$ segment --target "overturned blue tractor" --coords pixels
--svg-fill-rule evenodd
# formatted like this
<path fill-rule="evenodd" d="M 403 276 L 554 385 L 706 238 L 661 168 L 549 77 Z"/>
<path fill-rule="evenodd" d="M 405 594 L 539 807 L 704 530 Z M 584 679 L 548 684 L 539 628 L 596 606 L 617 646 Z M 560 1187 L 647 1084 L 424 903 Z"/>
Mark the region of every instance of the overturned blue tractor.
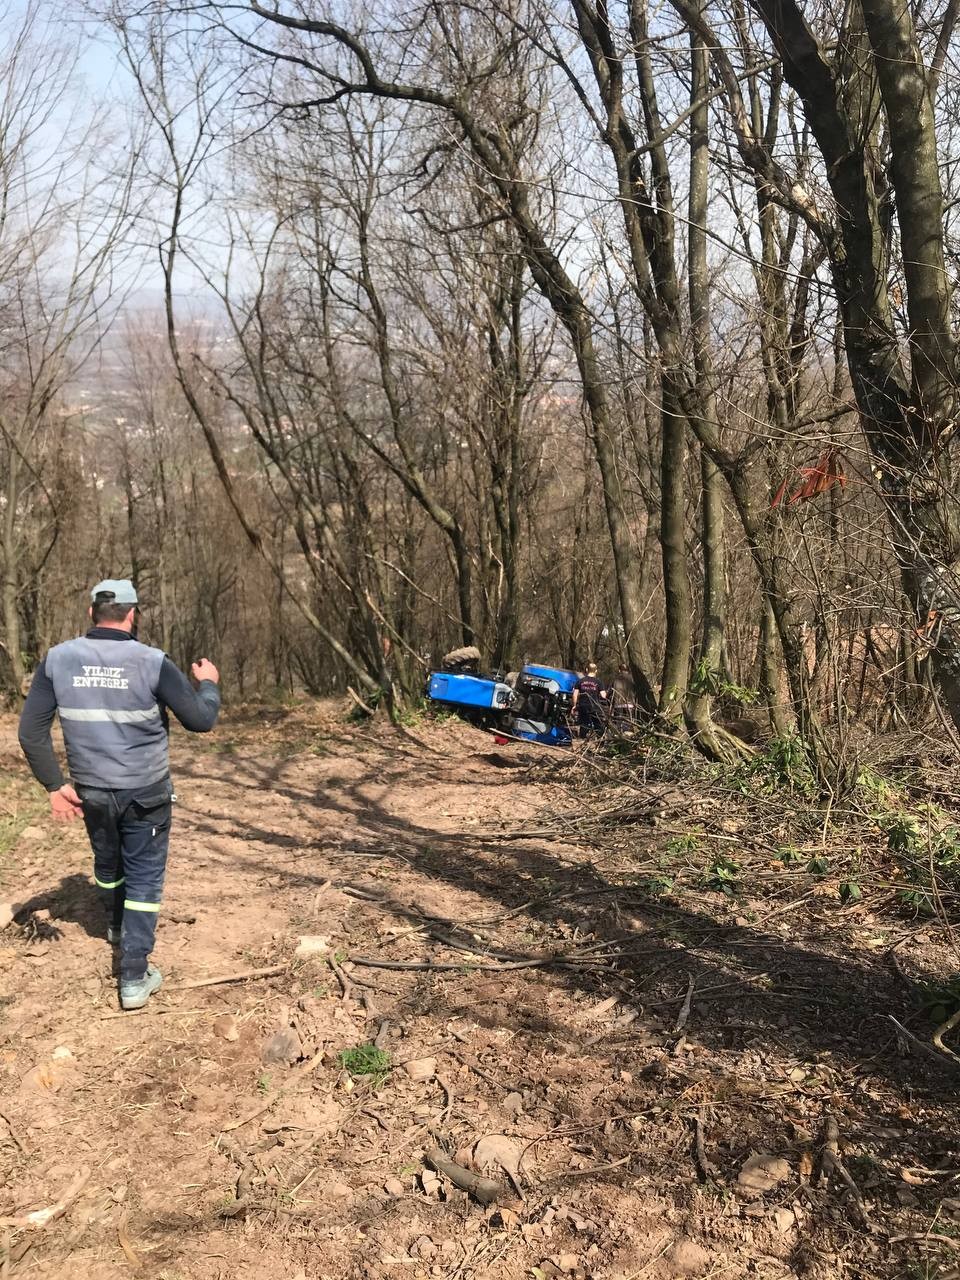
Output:
<path fill-rule="evenodd" d="M 569 725 L 573 690 L 579 677 L 577 672 L 540 665 L 527 664 L 519 671 L 501 678 L 497 675 L 484 675 L 479 672 L 480 651 L 469 647 L 446 655 L 439 670 L 430 673 L 427 685 L 427 696 L 431 701 L 455 711 L 465 719 L 483 728 L 493 729 L 508 737 L 558 746 L 568 746 L 573 739 Z"/>

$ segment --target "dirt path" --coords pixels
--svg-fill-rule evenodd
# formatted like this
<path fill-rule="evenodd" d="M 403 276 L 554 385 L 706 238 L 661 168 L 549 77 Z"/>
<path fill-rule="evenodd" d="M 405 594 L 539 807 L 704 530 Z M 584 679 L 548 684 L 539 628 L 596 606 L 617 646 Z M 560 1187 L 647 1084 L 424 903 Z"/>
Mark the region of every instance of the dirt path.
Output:
<path fill-rule="evenodd" d="M 950 1258 L 959 1156 L 953 1083 L 900 1054 L 884 1014 L 903 1005 L 902 979 L 877 959 L 874 924 L 825 934 L 816 923 L 769 922 L 751 908 L 659 901 L 629 888 L 629 855 L 496 836 L 569 804 L 559 782 L 532 780 L 520 757 L 464 727 L 368 732 L 346 728 L 316 708 L 231 722 L 210 739 L 175 738 L 176 817 L 168 885 L 156 956 L 166 984 L 147 1014 L 118 1016 L 111 957 L 89 886 L 89 856 L 82 831 L 30 816 L 38 796 L 25 782 L 9 720 L 1 724 L 8 852 L 0 857 L 0 899 L 31 897 L 31 909 L 0 935 L 0 1216 L 52 1205 L 82 1170 L 88 1175 L 67 1211 L 40 1232 L 8 1231 L 5 1275 L 183 1280 L 409 1276 L 630 1278 L 947 1275 L 929 1259 Z M 499 1205 L 485 1209 L 424 1171 L 423 1152 L 441 1142 L 464 1162 L 498 1156 L 514 1173 L 492 1170 L 506 1188 Z M 836 1179 L 827 1191 L 812 1186 L 826 1116 L 838 1118 L 847 1163 L 867 1200 L 869 1221 Z M 339 1055 L 376 1038 L 390 1058 L 380 1078 L 350 1076 Z M 285 964 L 286 972 L 262 980 L 185 989 L 202 978 Z M 285 1028 L 294 1063 L 264 1063 L 264 1045 Z M 766 1191 L 737 1181 L 751 1155 L 765 1156 Z M 948 1243 L 888 1245 L 888 1236 L 931 1229 Z M 294 960 L 299 937 L 322 937 L 326 954 Z M 685 1027 L 677 1030 L 690 977 L 696 994 Z M 406 1064 L 435 1058 L 419 1081 Z M 402 967 L 364 968 L 362 957 Z"/>

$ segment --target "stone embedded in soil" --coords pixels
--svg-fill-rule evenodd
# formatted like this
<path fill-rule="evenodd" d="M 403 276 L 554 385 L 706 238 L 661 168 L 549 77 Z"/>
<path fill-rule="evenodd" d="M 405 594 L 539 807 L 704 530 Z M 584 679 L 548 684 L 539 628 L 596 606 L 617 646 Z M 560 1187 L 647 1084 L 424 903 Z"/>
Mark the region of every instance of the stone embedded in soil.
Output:
<path fill-rule="evenodd" d="M 68 1048 L 59 1045 L 53 1052 L 48 1060 L 38 1063 L 26 1073 L 21 1082 L 22 1089 L 27 1092 L 57 1092 L 75 1065 L 75 1058 Z"/>
<path fill-rule="evenodd" d="M 12 902 L 0 902 L 0 930 L 4 929 L 12 923 L 14 916 L 19 909 L 19 905 Z"/>
<path fill-rule="evenodd" d="M 329 951 L 329 937 L 322 935 L 305 935 L 300 937 L 294 954 L 296 958 L 304 958 L 321 955 L 326 955 Z"/>
<path fill-rule="evenodd" d="M 480 1172 L 496 1166 L 513 1175 L 518 1175 L 521 1149 L 518 1143 L 505 1135 L 487 1135 L 479 1140 L 473 1150 L 473 1163 Z"/>
<path fill-rule="evenodd" d="M 791 1230 L 796 1224 L 796 1218 L 794 1213 L 790 1210 L 784 1207 L 778 1207 L 773 1212 L 771 1216 L 778 1231 L 785 1234 Z"/>
<path fill-rule="evenodd" d="M 304 1057 L 302 1045 L 298 1035 L 292 1028 L 286 1027 L 279 1030 L 265 1042 L 261 1052 L 261 1061 L 265 1064 L 284 1064 L 291 1065 Z"/>
<path fill-rule="evenodd" d="M 755 1198 L 772 1190 L 790 1175 L 790 1167 L 787 1161 L 780 1157 L 764 1154 L 753 1153 L 745 1162 L 738 1176 L 738 1188 L 741 1193 L 751 1198 Z"/>
<path fill-rule="evenodd" d="M 403 1184 L 398 1178 L 389 1178 L 384 1185 L 384 1191 L 389 1195 L 396 1198 L 403 1196 L 405 1189 Z"/>
<path fill-rule="evenodd" d="M 665 1257 L 679 1275 L 686 1276 L 695 1276 L 705 1271 L 711 1264 L 711 1253 L 694 1240 L 682 1239 L 675 1243 Z"/>
<path fill-rule="evenodd" d="M 572 1253 L 561 1253 L 552 1259 L 561 1273 L 569 1273 L 573 1272 L 577 1269 L 579 1262 L 579 1255 Z"/>
<path fill-rule="evenodd" d="M 213 1025 L 215 1033 L 223 1039 L 229 1042 L 234 1042 L 238 1040 L 240 1035 L 237 1018 L 232 1014 L 226 1014 L 216 1018 Z"/>
<path fill-rule="evenodd" d="M 432 1080 L 436 1072 L 437 1061 L 435 1057 L 430 1057 L 408 1061 L 403 1064 L 403 1068 L 408 1077 L 415 1082 L 426 1082 Z"/>
<path fill-rule="evenodd" d="M 44 830 L 40 827 L 31 825 L 23 829 L 20 834 L 20 839 L 27 841 L 34 841 L 44 839 L 46 834 Z"/>

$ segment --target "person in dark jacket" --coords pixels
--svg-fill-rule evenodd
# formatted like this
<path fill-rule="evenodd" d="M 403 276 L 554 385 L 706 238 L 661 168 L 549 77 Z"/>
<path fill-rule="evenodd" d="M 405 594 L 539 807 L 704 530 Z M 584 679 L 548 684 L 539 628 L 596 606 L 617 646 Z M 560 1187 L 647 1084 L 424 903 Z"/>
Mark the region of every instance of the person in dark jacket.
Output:
<path fill-rule="evenodd" d="M 142 1008 L 163 981 L 159 970 L 147 962 L 153 947 L 166 867 L 173 800 L 168 753 L 168 711 L 190 732 L 206 732 L 213 728 L 220 710 L 219 672 L 204 658 L 191 666 L 196 688 L 161 650 L 141 644 L 134 635 L 139 597 L 131 581 L 110 579 L 92 588 L 91 626 L 85 635 L 51 648 L 37 668 L 20 717 L 19 741 L 36 779 L 48 790 L 53 819 L 68 822 L 82 815 L 94 854 L 94 879 L 109 914 L 107 940 L 120 946 L 120 999 L 123 1009 Z M 54 715 L 60 715 L 70 778 L 66 781 L 50 740 Z"/>
<path fill-rule="evenodd" d="M 602 736 L 606 726 L 608 691 L 599 679 L 596 664 L 590 662 L 585 673 L 576 683 L 573 690 L 572 707 L 578 722 L 581 738 L 586 739 L 593 735 Z"/>

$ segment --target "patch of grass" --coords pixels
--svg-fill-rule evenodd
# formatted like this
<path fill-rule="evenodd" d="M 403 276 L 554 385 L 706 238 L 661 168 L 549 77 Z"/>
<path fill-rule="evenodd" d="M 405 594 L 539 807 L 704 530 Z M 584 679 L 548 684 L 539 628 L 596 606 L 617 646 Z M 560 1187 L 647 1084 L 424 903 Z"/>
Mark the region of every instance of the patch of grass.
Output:
<path fill-rule="evenodd" d="M 270 1090 L 271 1084 L 271 1076 L 267 1073 L 262 1073 L 258 1079 L 256 1089 L 263 1095 L 267 1094 Z"/>
<path fill-rule="evenodd" d="M 663 873 L 659 873 L 641 880 L 639 887 L 652 897 L 659 897 L 668 894 L 672 891 L 675 882 L 673 877 Z"/>
<path fill-rule="evenodd" d="M 960 831 L 945 812 L 935 805 L 927 804 L 916 810 L 898 809 L 877 817 L 878 825 L 886 837 L 887 847 L 897 863 L 900 872 L 908 882 L 900 894 L 901 903 L 924 916 L 936 914 L 937 889 L 944 886 L 953 892 L 960 888 Z"/>
<path fill-rule="evenodd" d="M 744 793 L 755 789 L 766 795 L 784 790 L 809 798 L 815 797 L 817 793 L 817 783 L 811 768 L 806 745 L 797 733 L 789 733 L 771 740 L 764 751 L 758 753 L 738 769 L 736 776 Z"/>
<path fill-rule="evenodd" d="M 853 880 L 845 880 L 840 882 L 838 891 L 841 902 L 845 905 L 856 902 L 862 899 L 863 894 L 862 889 L 858 882 Z"/>
<path fill-rule="evenodd" d="M 352 1076 L 367 1079 L 374 1087 L 378 1087 L 384 1082 L 392 1067 L 391 1056 L 389 1052 L 380 1049 L 371 1043 L 367 1043 L 340 1052 L 338 1059 L 342 1067 Z"/>
<path fill-rule="evenodd" d="M 860 768 L 856 778 L 856 790 L 867 800 L 886 809 L 898 800 L 902 800 L 902 794 L 898 788 L 871 766 L 865 765 Z"/>
<path fill-rule="evenodd" d="M 680 854 L 694 852 L 700 848 L 701 831 L 695 831 L 674 836 L 669 839 L 665 846 L 665 852 L 672 854 Z"/>
<path fill-rule="evenodd" d="M 740 890 L 738 875 L 740 868 L 738 863 L 722 854 L 717 854 L 705 869 L 701 878 L 701 882 L 704 888 L 721 892 L 729 896 L 735 896 Z"/>
<path fill-rule="evenodd" d="M 425 716 L 425 705 L 422 699 L 405 705 L 394 715 L 394 723 L 406 728 L 417 728 L 423 723 Z"/>

